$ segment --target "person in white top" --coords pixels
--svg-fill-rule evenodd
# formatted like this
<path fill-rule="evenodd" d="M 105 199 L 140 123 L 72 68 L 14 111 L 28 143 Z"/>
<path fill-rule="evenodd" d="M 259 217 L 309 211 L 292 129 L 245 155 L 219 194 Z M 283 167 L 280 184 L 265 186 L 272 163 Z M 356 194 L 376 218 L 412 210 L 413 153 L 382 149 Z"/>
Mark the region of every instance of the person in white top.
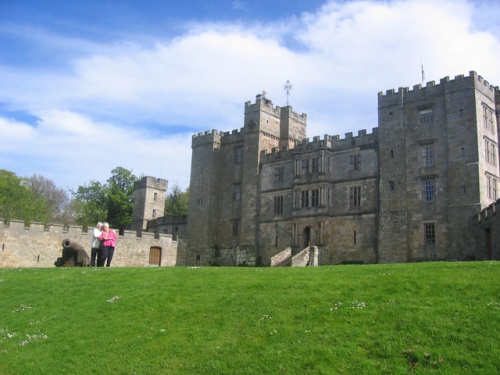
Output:
<path fill-rule="evenodd" d="M 102 233 L 102 228 L 103 224 L 99 221 L 93 231 L 92 241 L 91 246 L 91 266 L 95 267 L 96 265 L 96 256 L 97 258 L 97 264 L 99 264 L 99 260 L 101 259 L 102 255 L 101 242 L 99 239 Z"/>

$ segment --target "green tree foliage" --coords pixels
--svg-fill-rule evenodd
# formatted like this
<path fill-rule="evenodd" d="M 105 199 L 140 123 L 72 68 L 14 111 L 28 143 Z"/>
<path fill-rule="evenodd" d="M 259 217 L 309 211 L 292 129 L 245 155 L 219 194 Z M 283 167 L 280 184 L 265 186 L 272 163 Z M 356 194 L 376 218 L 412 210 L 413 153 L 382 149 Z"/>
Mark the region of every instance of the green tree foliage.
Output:
<path fill-rule="evenodd" d="M 108 180 L 108 193 L 107 204 L 108 214 L 107 216 L 110 226 L 117 228 L 121 231 L 125 229 L 132 221 L 134 190 L 134 184 L 138 178 L 130 171 L 121 167 L 117 167 L 111 171 L 112 175 Z"/>
<path fill-rule="evenodd" d="M 72 207 L 75 217 L 75 222 L 80 225 L 93 227 L 99 221 L 104 221 L 108 214 L 107 205 L 107 186 L 93 180 L 92 179 L 88 185 L 79 186 L 76 191 L 70 190 L 70 191 L 73 196 Z"/>
<path fill-rule="evenodd" d="M 15 173 L 5 170 L 0 170 L 0 216 L 7 222 L 13 219 L 24 220 L 27 225 L 34 220 L 46 224 L 53 222 L 61 222 L 62 218 L 66 217 L 66 222 L 70 221 L 67 208 L 69 199 L 67 193 L 63 190 L 55 186 L 54 182 L 40 175 L 34 175 L 29 178 L 19 178 Z"/>
<path fill-rule="evenodd" d="M 0 172 L 0 217 L 4 218 L 5 222 L 10 222 L 11 219 L 26 219 L 26 207 L 29 206 L 29 197 L 30 195 L 25 181 L 15 175 L 15 173 L 2 169 Z"/>
<path fill-rule="evenodd" d="M 174 184 L 170 192 L 167 196 L 165 202 L 165 215 L 169 215 L 182 216 L 188 215 L 189 193 L 189 187 L 184 193 L 178 184 Z"/>
<path fill-rule="evenodd" d="M 108 221 L 111 227 L 116 228 L 122 231 L 131 223 L 132 218 L 134 191 L 134 184 L 138 178 L 130 171 L 122 167 L 117 167 L 111 171 L 112 175 L 107 181 L 107 185 L 92 180 L 89 185 L 80 186 L 76 191 L 71 191 L 74 197 L 73 206 L 78 224 L 86 226 L 93 226 L 98 222 Z"/>

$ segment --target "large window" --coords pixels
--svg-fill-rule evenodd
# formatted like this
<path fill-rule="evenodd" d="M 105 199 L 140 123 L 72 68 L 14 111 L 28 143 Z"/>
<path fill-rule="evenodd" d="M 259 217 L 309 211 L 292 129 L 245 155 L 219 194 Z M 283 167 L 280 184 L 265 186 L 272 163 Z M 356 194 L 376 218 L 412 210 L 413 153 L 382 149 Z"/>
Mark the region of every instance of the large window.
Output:
<path fill-rule="evenodd" d="M 495 143 L 494 143 L 490 140 L 485 138 L 484 140 L 485 150 L 485 158 L 487 162 L 493 165 L 497 165 L 497 153 L 496 149 L 497 147 Z"/>
<path fill-rule="evenodd" d="M 433 121 L 433 113 L 431 109 L 427 109 L 425 110 L 421 110 L 419 113 L 420 124 L 432 123 Z"/>
<path fill-rule="evenodd" d="M 236 164 L 240 164 L 242 163 L 243 151 L 243 147 L 238 147 L 234 149 L 235 151 L 235 162 Z"/>
<path fill-rule="evenodd" d="M 351 187 L 350 190 L 350 207 L 360 207 L 361 203 L 361 187 L 359 186 L 357 187 Z"/>
<path fill-rule="evenodd" d="M 302 160 L 302 174 L 304 175 L 308 175 L 309 173 L 309 159 L 305 159 L 307 160 Z"/>
<path fill-rule="evenodd" d="M 498 197 L 497 189 L 498 181 L 496 178 L 490 175 L 487 175 L 486 177 L 487 191 L 487 195 L 489 199 L 496 200 Z"/>
<path fill-rule="evenodd" d="M 427 144 L 422 146 L 422 158 L 423 166 L 426 167 L 433 166 L 434 164 L 434 148 L 433 144 Z"/>
<path fill-rule="evenodd" d="M 283 214 L 283 196 L 276 196 L 278 197 L 274 197 L 274 213 L 275 215 L 279 215 Z"/>
<path fill-rule="evenodd" d="M 319 189 L 313 189 L 311 192 L 311 207 L 315 207 L 319 206 Z"/>
<path fill-rule="evenodd" d="M 495 114 L 494 110 L 487 106 L 488 105 L 483 104 L 483 123 L 484 127 L 493 132 L 494 132 L 495 126 Z"/>
<path fill-rule="evenodd" d="M 311 159 L 311 169 L 312 173 L 318 173 L 319 171 L 319 158 L 316 157 Z"/>
<path fill-rule="evenodd" d="M 283 166 L 281 167 L 276 167 L 275 170 L 275 176 L 274 181 L 277 182 L 282 182 L 284 179 L 284 168 Z"/>
<path fill-rule="evenodd" d="M 350 170 L 354 171 L 358 171 L 361 170 L 361 155 L 357 154 L 358 155 L 350 155 Z"/>
<path fill-rule="evenodd" d="M 435 223 L 424 223 L 424 240 L 425 244 L 429 245 L 430 244 L 435 244 L 436 240 L 435 235 Z"/>
<path fill-rule="evenodd" d="M 435 181 L 432 177 L 432 179 L 424 179 L 422 182 L 422 197 L 424 202 L 434 202 L 435 198 Z"/>
<path fill-rule="evenodd" d="M 301 194 L 301 207 L 303 208 L 305 208 L 309 207 L 309 191 L 302 191 Z"/>

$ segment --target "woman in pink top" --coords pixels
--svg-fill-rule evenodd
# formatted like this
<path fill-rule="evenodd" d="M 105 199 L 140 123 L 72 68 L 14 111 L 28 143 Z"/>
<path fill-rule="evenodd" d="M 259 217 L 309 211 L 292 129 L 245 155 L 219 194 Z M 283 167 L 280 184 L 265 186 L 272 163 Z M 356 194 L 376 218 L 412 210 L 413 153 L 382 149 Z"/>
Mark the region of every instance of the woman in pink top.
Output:
<path fill-rule="evenodd" d="M 106 262 L 106 267 L 110 267 L 116 245 L 117 236 L 115 232 L 109 228 L 109 223 L 105 222 L 103 225 L 103 231 L 99 239 L 103 243 L 103 247 L 101 260 L 98 264 L 101 268 Z"/>

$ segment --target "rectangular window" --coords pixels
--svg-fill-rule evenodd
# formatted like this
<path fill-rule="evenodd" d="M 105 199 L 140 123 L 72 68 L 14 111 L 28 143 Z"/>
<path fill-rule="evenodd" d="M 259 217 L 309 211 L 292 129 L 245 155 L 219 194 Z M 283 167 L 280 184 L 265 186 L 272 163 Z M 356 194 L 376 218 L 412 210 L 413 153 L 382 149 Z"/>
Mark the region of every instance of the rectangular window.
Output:
<path fill-rule="evenodd" d="M 318 173 L 319 171 L 319 158 L 312 158 L 311 161 L 311 169 L 312 173 Z"/>
<path fill-rule="evenodd" d="M 495 177 L 488 175 L 486 177 L 487 191 L 487 195 L 489 199 L 495 200 L 498 198 L 497 189 L 498 181 Z"/>
<path fill-rule="evenodd" d="M 423 165 L 424 167 L 433 166 L 434 164 L 434 148 L 432 144 L 422 145 L 422 155 Z"/>
<path fill-rule="evenodd" d="M 234 184 L 233 187 L 233 201 L 240 201 L 241 195 L 241 185 L 239 184 Z"/>
<path fill-rule="evenodd" d="M 315 189 L 311 191 L 311 207 L 315 207 L 319 206 L 319 189 Z"/>
<path fill-rule="evenodd" d="M 359 155 L 350 155 L 350 170 L 355 171 L 357 171 L 361 170 L 361 155 L 357 154 Z"/>
<path fill-rule="evenodd" d="M 422 181 L 422 193 L 423 201 L 426 202 L 432 202 L 434 201 L 435 193 L 435 183 L 434 179 L 426 179 Z"/>
<path fill-rule="evenodd" d="M 275 177 L 274 181 L 277 182 L 282 182 L 284 179 L 284 167 L 276 167 L 275 170 Z"/>
<path fill-rule="evenodd" d="M 484 140 L 485 144 L 485 158 L 487 162 L 493 165 L 497 165 L 497 159 L 496 144 L 491 141 L 487 139 Z"/>
<path fill-rule="evenodd" d="M 301 207 L 303 208 L 305 208 L 309 207 L 309 191 L 302 191 L 301 194 Z"/>
<path fill-rule="evenodd" d="M 238 147 L 236 148 L 235 149 L 235 164 L 240 164 L 242 163 L 243 151 L 243 147 Z"/>
<path fill-rule="evenodd" d="M 433 113 L 431 109 L 427 109 L 429 110 L 423 110 L 419 112 L 420 124 L 432 123 L 433 121 Z"/>
<path fill-rule="evenodd" d="M 278 197 L 274 197 L 274 213 L 275 215 L 279 215 L 283 214 L 283 196 L 276 196 Z"/>
<path fill-rule="evenodd" d="M 233 220 L 232 221 L 232 235 L 235 237 L 239 235 L 240 221 L 239 219 L 235 219 Z"/>
<path fill-rule="evenodd" d="M 436 241 L 435 236 L 435 224 L 433 223 L 425 223 L 424 226 L 424 238 L 425 244 L 435 244 Z"/>
<path fill-rule="evenodd" d="M 350 190 L 350 206 L 353 207 L 360 207 L 361 203 L 361 187 L 351 187 Z"/>
<path fill-rule="evenodd" d="M 309 173 L 309 161 L 307 158 L 306 160 L 302 160 L 302 174 L 304 175 L 308 175 Z"/>
<path fill-rule="evenodd" d="M 493 110 L 486 105 L 483 104 L 483 124 L 485 128 L 493 132 L 494 132 L 495 126 L 495 114 L 494 110 Z"/>

